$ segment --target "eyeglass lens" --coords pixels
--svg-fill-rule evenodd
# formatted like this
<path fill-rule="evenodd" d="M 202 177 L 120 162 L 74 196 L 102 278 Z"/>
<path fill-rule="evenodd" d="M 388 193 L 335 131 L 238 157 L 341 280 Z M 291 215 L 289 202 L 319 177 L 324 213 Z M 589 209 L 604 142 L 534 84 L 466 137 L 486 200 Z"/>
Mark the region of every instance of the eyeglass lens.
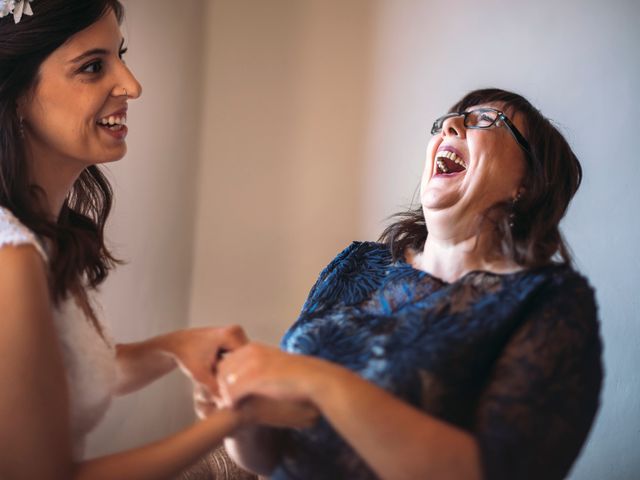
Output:
<path fill-rule="evenodd" d="M 498 120 L 499 112 L 495 110 L 485 109 L 478 109 L 467 112 L 447 114 L 437 119 L 433 124 L 431 132 L 433 134 L 438 133 L 442 130 L 444 123 L 447 119 L 459 116 L 464 116 L 464 123 L 465 127 L 486 128 L 490 127 Z"/>

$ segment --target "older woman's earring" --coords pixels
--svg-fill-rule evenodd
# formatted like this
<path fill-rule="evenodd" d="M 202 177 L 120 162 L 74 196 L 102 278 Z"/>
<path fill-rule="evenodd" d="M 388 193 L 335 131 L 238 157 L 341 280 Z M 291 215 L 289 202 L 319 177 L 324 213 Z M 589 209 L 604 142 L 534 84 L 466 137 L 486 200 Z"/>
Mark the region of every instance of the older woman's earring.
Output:
<path fill-rule="evenodd" d="M 521 193 L 520 190 L 512 200 L 511 207 L 511 211 L 509 215 L 509 227 L 512 228 L 514 227 L 515 223 L 516 214 L 515 213 L 516 206 L 521 197 Z"/>
<path fill-rule="evenodd" d="M 19 117 L 19 133 L 21 138 L 23 139 L 25 138 L 24 127 L 24 121 L 23 117 Z"/>

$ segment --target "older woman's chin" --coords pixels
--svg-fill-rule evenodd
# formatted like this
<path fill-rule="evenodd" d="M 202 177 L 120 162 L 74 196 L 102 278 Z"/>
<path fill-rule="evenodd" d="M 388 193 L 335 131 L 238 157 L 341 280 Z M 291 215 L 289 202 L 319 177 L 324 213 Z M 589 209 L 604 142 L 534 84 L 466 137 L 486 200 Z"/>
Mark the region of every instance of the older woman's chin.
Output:
<path fill-rule="evenodd" d="M 456 205 L 461 200 L 462 196 L 458 190 L 432 188 L 428 188 L 421 193 L 421 203 L 425 214 L 429 211 L 437 212 L 448 209 Z"/>

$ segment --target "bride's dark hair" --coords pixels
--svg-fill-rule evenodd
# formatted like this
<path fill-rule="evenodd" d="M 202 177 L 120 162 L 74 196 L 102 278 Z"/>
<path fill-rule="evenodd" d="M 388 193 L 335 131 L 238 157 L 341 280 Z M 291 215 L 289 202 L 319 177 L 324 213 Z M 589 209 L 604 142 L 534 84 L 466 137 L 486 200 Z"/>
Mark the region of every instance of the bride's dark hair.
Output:
<path fill-rule="evenodd" d="M 46 242 L 50 259 L 49 272 L 53 302 L 57 304 L 71 294 L 81 295 L 85 299 L 83 287 L 95 288 L 105 280 L 110 269 L 118 263 L 104 244 L 104 227 L 112 205 L 112 189 L 106 178 L 97 166 L 89 166 L 79 176 L 65 201 L 58 219 L 53 220 L 47 215 L 44 191 L 30 182 L 17 107 L 18 100 L 37 84 L 40 66 L 45 59 L 72 36 L 91 25 L 110 12 L 114 12 L 119 22 L 123 19 L 124 9 L 118 0 L 36 0 L 31 3 L 34 16 L 23 16 L 19 23 L 15 25 L 12 14 L 0 19 L 0 205 L 7 208 L 24 224 Z"/>

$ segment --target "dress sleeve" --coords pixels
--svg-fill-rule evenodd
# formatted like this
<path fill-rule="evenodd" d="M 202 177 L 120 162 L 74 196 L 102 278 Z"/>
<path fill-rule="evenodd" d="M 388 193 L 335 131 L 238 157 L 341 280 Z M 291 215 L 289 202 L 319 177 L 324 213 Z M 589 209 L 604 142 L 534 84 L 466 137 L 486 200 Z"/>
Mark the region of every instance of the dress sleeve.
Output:
<path fill-rule="evenodd" d="M 353 242 L 341 252 L 323 269 L 308 296 L 296 321 L 287 331 L 279 344 L 284 350 L 291 351 L 290 340 L 310 325 L 317 325 L 316 321 L 322 318 L 328 308 L 330 309 L 340 305 L 352 305 L 363 301 L 377 288 L 384 279 L 391 260 L 391 255 L 389 251 L 384 245 L 372 242 Z"/>
<path fill-rule="evenodd" d="M 353 242 L 336 256 L 320 273 L 307 298 L 304 303 L 301 312 L 307 312 L 315 310 L 318 302 L 324 295 L 321 295 L 327 286 L 327 279 L 332 276 L 332 275 L 340 264 L 357 246 L 357 242 Z"/>
<path fill-rule="evenodd" d="M 480 448 L 484 479 L 562 479 L 567 475 L 587 436 L 599 405 L 599 395 L 602 381 L 601 344 L 594 295 L 586 280 L 571 270 L 571 275 L 556 278 L 525 308 L 525 319 L 498 359 L 486 386 L 480 397 L 475 419 L 475 435 Z"/>
<path fill-rule="evenodd" d="M 391 260 L 391 254 L 385 246 L 372 242 L 353 242 L 335 257 L 320 274 L 315 284 L 312 288 L 302 308 L 301 316 L 318 312 L 325 306 L 333 306 L 337 304 L 351 305 L 360 303 L 366 298 L 377 288 L 383 280 Z"/>
<path fill-rule="evenodd" d="M 41 244 L 33 232 L 25 226 L 6 208 L 0 206 L 0 248 L 10 245 L 12 246 L 25 245 L 32 245 L 47 264 L 48 258 Z"/>

